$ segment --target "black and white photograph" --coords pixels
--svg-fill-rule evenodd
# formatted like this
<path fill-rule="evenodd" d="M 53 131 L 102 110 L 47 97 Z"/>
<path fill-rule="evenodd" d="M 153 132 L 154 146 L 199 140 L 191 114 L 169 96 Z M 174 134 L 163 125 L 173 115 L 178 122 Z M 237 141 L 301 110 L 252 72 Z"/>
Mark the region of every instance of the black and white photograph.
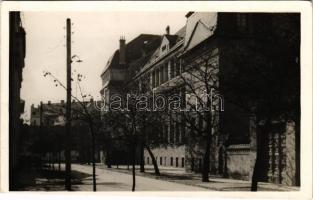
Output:
<path fill-rule="evenodd" d="M 175 191 L 202 192 L 206 191 L 233 192 L 300 192 L 302 187 L 302 140 L 303 134 L 312 134 L 311 130 L 306 130 L 302 128 L 302 70 L 303 66 L 301 48 L 303 41 L 301 30 L 301 12 L 269 12 L 237 11 L 232 12 L 195 10 L 151 11 L 140 10 L 82 11 L 52 11 L 13 10 L 8 12 L 9 42 L 8 65 L 8 191 L 87 191 L 94 192 L 119 191 L 134 192 L 141 191 L 164 192 Z"/>

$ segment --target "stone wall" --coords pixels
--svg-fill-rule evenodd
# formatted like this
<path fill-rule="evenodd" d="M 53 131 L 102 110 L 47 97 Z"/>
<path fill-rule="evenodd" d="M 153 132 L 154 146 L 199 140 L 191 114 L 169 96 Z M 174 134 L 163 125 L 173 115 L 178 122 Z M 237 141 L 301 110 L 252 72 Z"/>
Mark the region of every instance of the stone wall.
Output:
<path fill-rule="evenodd" d="M 230 145 L 227 149 L 227 173 L 230 178 L 246 180 L 250 180 L 251 174 L 251 168 L 254 164 L 253 160 L 254 160 L 250 153 L 250 145 L 248 144 L 239 144 L 237 145 Z"/>
<path fill-rule="evenodd" d="M 157 161 L 158 166 L 175 167 L 185 167 L 185 147 L 183 144 L 182 146 L 174 147 L 169 146 L 167 147 L 162 147 L 151 149 Z M 152 165 L 152 160 L 147 150 L 144 151 L 144 156 L 145 164 L 148 165 Z"/>
<path fill-rule="evenodd" d="M 285 157 L 286 161 L 285 162 L 286 164 L 285 169 L 282 174 L 283 179 L 282 182 L 283 184 L 290 185 L 296 185 L 296 140 L 295 127 L 295 123 L 293 122 L 287 122 L 286 127 L 286 137 L 285 135 L 286 141 L 286 148 Z"/>

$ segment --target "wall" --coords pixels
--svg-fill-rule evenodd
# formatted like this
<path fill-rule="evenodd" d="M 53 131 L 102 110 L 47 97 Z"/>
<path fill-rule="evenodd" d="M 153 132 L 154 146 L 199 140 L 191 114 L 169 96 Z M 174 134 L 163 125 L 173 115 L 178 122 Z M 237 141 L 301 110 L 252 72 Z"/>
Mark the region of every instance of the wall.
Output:
<path fill-rule="evenodd" d="M 171 166 L 171 158 L 172 156 L 173 160 L 173 167 L 177 167 L 176 158 L 178 158 L 178 167 L 186 166 L 185 165 L 185 161 L 182 166 L 182 160 L 185 160 L 185 146 L 180 146 L 178 147 L 162 147 L 151 149 L 154 155 L 157 160 L 158 166 L 164 166 L 169 167 Z M 144 151 L 145 163 L 147 165 L 152 165 L 152 160 L 147 150 Z M 162 158 L 162 165 L 161 165 L 160 160 L 161 156 Z"/>
<path fill-rule="evenodd" d="M 282 183 L 288 185 L 296 185 L 296 138 L 295 123 L 293 122 L 287 122 L 286 127 L 286 140 L 285 157 L 286 161 L 285 162 L 286 164 L 285 169 L 282 174 L 283 178 Z"/>
<path fill-rule="evenodd" d="M 240 144 L 238 145 L 230 145 L 227 149 L 227 172 L 230 178 L 246 180 L 250 180 L 251 173 L 251 169 L 254 164 L 253 160 L 254 160 L 250 153 L 250 145 L 248 144 Z"/>

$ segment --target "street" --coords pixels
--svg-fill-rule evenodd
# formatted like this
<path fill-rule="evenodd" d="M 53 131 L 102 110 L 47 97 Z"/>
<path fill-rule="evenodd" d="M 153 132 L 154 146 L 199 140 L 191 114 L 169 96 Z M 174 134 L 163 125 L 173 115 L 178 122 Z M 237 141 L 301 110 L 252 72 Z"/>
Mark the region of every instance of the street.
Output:
<path fill-rule="evenodd" d="M 132 176 L 128 174 L 116 172 L 111 170 L 100 168 L 96 168 L 97 180 L 97 191 L 131 191 L 132 185 Z M 148 178 L 140 176 L 136 176 L 136 191 L 208 191 L 208 189 L 197 187 L 176 183 Z M 92 167 L 84 165 L 72 164 L 72 170 L 82 172 L 90 175 L 82 180 L 82 184 L 76 185 L 72 187 L 76 189 L 82 191 L 92 191 Z"/>

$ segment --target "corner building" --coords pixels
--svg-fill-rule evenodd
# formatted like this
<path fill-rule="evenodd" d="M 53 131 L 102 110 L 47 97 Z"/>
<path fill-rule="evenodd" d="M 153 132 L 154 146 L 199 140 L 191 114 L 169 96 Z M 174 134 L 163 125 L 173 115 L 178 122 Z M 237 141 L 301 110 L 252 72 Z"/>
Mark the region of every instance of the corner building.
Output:
<path fill-rule="evenodd" d="M 251 180 L 257 157 L 258 157 L 258 179 L 262 181 L 288 185 L 299 185 L 300 170 L 300 94 L 299 48 L 300 42 L 300 16 L 295 14 L 229 13 L 214 13 L 190 12 L 186 15 L 186 24 L 178 32 L 171 34 L 170 27 L 166 27 L 164 35 L 142 40 L 143 34 L 126 45 L 126 52 L 122 41 L 120 49 L 115 52 L 102 73 L 103 87 L 101 91 L 107 100 L 117 87 L 113 87 L 114 83 L 122 84 L 136 83 L 137 87 L 144 93 L 148 91 L 169 94 L 174 91 L 182 96 L 186 95 L 186 86 L 177 81 L 188 65 L 203 65 L 203 57 L 207 63 L 219 69 L 215 74 L 218 78 L 218 91 L 223 97 L 223 111 L 212 115 L 218 125 L 212 131 L 212 136 L 210 150 L 210 175 L 227 177 L 246 180 Z M 197 141 L 191 144 L 188 139 L 189 130 L 183 125 L 175 123 L 164 124 L 162 134 L 155 133 L 168 139 L 168 145 L 164 147 L 159 147 L 152 150 L 159 166 L 183 167 L 187 171 L 200 172 L 203 160 L 203 141 Z M 121 69 L 116 76 L 111 72 L 108 76 L 108 69 L 116 68 Z M 152 164 L 149 154 L 145 151 L 145 164 Z M 278 95 L 274 88 L 286 87 Z M 147 52 L 143 47 L 148 44 L 149 48 Z M 196 118 L 197 123 L 202 123 L 200 118 Z M 290 101 L 280 100 L 290 98 Z M 287 80 L 293 81 L 291 85 Z M 132 45 L 135 40 L 137 45 Z"/>

